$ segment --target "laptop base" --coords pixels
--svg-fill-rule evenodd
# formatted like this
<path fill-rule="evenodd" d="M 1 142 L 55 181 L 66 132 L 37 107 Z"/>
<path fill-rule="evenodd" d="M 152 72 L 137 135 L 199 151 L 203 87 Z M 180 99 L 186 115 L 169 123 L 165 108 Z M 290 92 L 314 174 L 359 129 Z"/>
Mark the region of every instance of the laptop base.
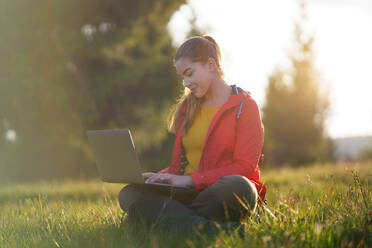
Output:
<path fill-rule="evenodd" d="M 161 184 L 151 183 L 145 183 L 143 184 L 132 184 L 130 185 L 134 185 L 137 189 L 147 191 L 145 192 L 150 192 L 168 197 L 172 199 L 175 199 L 185 204 L 187 204 L 191 202 L 199 193 L 199 191 L 196 191 L 190 188 L 191 189 L 189 189 L 185 187 L 179 187 L 172 185 Z"/>

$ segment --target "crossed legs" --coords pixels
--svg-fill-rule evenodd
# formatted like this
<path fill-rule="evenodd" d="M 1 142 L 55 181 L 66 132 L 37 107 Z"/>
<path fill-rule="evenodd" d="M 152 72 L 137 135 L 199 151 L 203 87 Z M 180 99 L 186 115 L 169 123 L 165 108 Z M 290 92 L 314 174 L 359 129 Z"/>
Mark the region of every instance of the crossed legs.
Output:
<path fill-rule="evenodd" d="M 169 197 L 144 190 L 132 185 L 125 186 L 119 193 L 119 202 L 122 209 L 127 213 L 130 218 L 143 220 L 147 224 L 153 224 L 157 223 L 168 230 L 175 230 L 190 233 L 200 228 L 201 226 L 207 229 L 216 227 L 214 221 L 222 223 L 229 221 L 233 221 L 237 222 L 256 208 L 258 195 L 255 186 L 250 180 L 243 176 L 236 175 L 222 177 L 214 184 L 199 192 L 191 202 L 185 203 L 179 199 Z"/>

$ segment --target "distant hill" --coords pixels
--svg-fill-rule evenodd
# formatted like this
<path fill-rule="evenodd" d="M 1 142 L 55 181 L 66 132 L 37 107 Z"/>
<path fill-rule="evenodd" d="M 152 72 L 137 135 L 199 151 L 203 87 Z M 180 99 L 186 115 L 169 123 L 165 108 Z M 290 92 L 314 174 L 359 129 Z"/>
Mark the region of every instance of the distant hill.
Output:
<path fill-rule="evenodd" d="M 358 137 L 354 137 L 338 138 L 332 139 L 335 151 L 335 156 L 336 160 L 341 161 L 348 160 L 352 160 L 356 159 L 359 153 L 363 150 L 368 149 L 372 149 L 372 136 L 362 136 Z"/>

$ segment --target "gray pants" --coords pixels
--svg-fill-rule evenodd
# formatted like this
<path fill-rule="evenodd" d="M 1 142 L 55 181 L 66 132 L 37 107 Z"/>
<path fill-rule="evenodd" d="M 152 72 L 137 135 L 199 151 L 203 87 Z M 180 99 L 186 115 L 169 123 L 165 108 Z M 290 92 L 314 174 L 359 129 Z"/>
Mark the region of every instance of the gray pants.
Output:
<path fill-rule="evenodd" d="M 217 182 L 196 194 L 193 198 L 188 197 L 186 201 L 181 195 L 176 195 L 175 198 L 153 192 L 131 185 L 126 186 L 119 192 L 119 199 L 120 207 L 128 214 L 128 218 L 145 220 L 147 224 L 158 223 L 166 228 L 183 232 L 191 232 L 202 227 L 208 228 L 215 225 L 214 221 L 222 223 L 225 222 L 238 222 L 248 214 L 256 209 L 258 194 L 254 184 L 244 176 L 236 175 L 221 177 Z"/>

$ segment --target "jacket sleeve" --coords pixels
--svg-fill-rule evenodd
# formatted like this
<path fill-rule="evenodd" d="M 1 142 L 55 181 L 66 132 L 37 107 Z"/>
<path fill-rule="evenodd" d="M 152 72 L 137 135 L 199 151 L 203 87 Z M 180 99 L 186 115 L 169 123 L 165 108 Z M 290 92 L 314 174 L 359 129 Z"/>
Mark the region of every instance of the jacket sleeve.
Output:
<path fill-rule="evenodd" d="M 169 171 L 169 167 L 168 167 L 164 169 L 163 169 L 158 172 L 160 174 L 168 173 Z"/>
<path fill-rule="evenodd" d="M 235 144 L 233 155 L 233 163 L 222 167 L 205 171 L 191 173 L 195 190 L 200 190 L 209 186 L 218 181 L 219 178 L 223 176 L 234 175 L 242 175 L 248 178 L 251 178 L 258 165 L 262 150 L 264 138 L 264 128 L 261 119 L 259 109 L 257 103 L 250 97 L 245 100 L 240 117 L 237 121 L 237 126 Z"/>

